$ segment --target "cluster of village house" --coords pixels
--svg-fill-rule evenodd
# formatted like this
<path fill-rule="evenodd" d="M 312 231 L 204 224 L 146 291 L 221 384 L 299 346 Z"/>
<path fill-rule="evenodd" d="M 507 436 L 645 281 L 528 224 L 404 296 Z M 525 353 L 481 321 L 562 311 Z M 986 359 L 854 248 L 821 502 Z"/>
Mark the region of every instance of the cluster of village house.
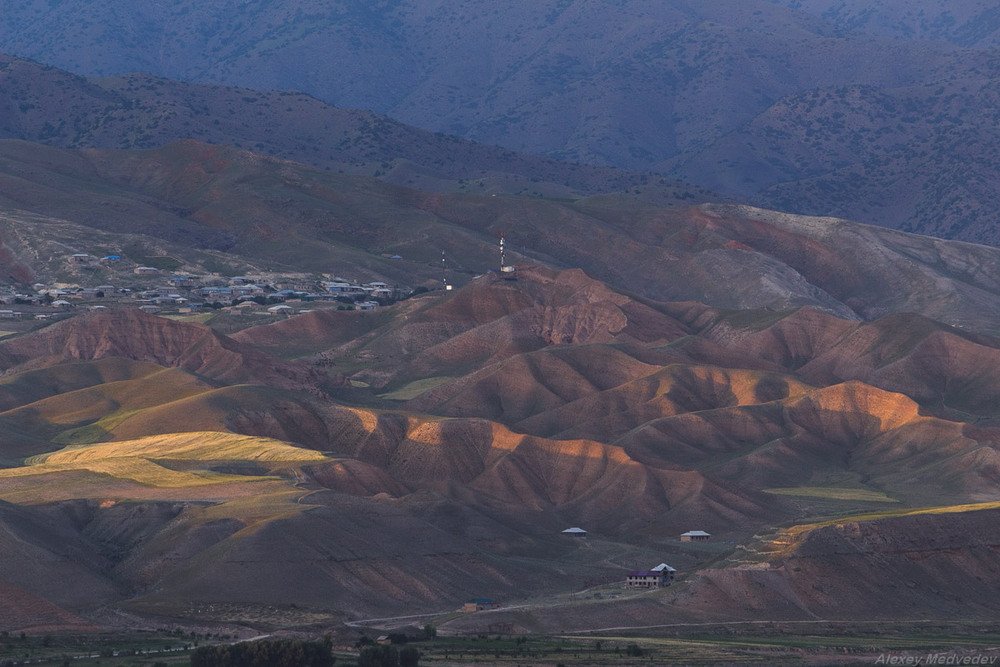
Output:
<path fill-rule="evenodd" d="M 130 303 L 147 312 L 156 313 L 163 311 L 190 313 L 206 307 L 234 309 L 238 312 L 255 312 L 274 315 L 293 314 L 310 310 L 302 304 L 317 302 L 338 302 L 344 307 L 362 310 L 375 310 L 383 303 L 397 296 L 396 291 L 384 282 L 363 283 L 339 278 L 315 281 L 292 278 L 273 277 L 267 281 L 241 276 L 226 278 L 218 276 L 203 277 L 144 266 L 135 266 L 130 273 L 137 279 L 120 285 L 109 284 L 93 286 L 34 284 L 30 293 L 19 293 L 13 290 L 0 291 L 0 306 L 24 306 L 20 308 L 0 308 L 0 319 L 17 319 L 24 318 L 47 319 L 78 307 L 96 309 L 104 308 L 111 303 Z M 118 262 L 120 257 L 112 255 L 99 259 L 83 253 L 70 256 L 69 262 L 89 267 L 88 262 Z"/>
<path fill-rule="evenodd" d="M 673 583 L 677 570 L 666 563 L 661 563 L 647 570 L 636 570 L 628 572 L 624 584 L 627 589 L 656 589 L 668 587 Z M 490 598 L 473 598 L 463 604 L 461 611 L 466 612 L 486 611 L 500 608 L 502 604 Z M 702 542 L 711 540 L 711 535 L 703 530 L 692 530 L 679 535 L 680 542 Z M 574 538 L 587 538 L 587 531 L 578 527 L 573 527 L 562 531 L 563 535 Z"/>

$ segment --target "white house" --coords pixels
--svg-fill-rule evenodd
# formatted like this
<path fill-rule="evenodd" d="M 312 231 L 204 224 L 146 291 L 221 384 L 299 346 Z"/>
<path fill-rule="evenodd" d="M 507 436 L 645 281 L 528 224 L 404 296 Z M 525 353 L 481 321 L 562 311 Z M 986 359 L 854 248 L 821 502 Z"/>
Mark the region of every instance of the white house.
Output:
<path fill-rule="evenodd" d="M 578 537 L 585 538 L 587 535 L 587 531 L 581 528 L 577 527 L 572 527 L 561 531 L 563 535 L 574 537 Z"/>

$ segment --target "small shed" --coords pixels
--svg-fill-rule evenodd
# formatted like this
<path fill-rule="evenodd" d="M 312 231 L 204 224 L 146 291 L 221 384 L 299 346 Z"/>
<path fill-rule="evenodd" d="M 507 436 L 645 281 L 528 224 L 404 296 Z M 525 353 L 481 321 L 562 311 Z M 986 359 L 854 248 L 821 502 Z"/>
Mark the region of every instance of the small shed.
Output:
<path fill-rule="evenodd" d="M 580 538 L 587 538 L 587 531 L 581 528 L 577 527 L 572 527 L 562 531 L 563 535 Z"/>
<path fill-rule="evenodd" d="M 712 535 L 702 530 L 693 530 L 681 534 L 680 540 L 685 542 L 694 541 L 708 541 Z"/>
<path fill-rule="evenodd" d="M 500 603 L 490 598 L 474 598 L 464 602 L 462 609 L 463 612 L 474 612 L 491 610 L 500 608 Z"/>

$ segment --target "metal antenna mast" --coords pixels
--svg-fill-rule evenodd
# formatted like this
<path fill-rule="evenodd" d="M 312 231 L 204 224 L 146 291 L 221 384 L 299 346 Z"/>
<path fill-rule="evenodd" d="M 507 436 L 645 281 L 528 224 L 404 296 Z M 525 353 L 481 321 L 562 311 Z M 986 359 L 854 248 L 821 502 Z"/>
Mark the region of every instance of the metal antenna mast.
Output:
<path fill-rule="evenodd" d="M 504 235 L 501 231 L 500 240 L 500 272 L 503 274 L 511 274 L 515 271 L 515 267 L 506 264 L 505 253 L 505 240 Z"/>
<path fill-rule="evenodd" d="M 445 291 L 449 291 L 452 290 L 452 285 L 448 283 L 446 271 L 446 260 L 445 251 L 442 250 L 441 255 L 441 261 L 442 281 Z"/>

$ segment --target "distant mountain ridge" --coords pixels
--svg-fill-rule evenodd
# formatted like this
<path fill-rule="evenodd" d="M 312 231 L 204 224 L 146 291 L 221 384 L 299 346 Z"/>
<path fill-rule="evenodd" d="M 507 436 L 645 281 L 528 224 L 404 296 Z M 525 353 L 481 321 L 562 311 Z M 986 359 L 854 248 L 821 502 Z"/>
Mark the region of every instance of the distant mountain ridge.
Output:
<path fill-rule="evenodd" d="M 892 38 L 942 41 L 969 48 L 992 49 L 1000 47 L 1000 11 L 994 3 L 987 0 L 975 0 L 958 2 L 947 0 L 896 1 L 873 3 L 860 0 L 769 0 L 769 1 L 814 15 L 846 32 L 872 34 Z"/>
<path fill-rule="evenodd" d="M 340 172 L 374 175 L 387 181 L 435 191 L 505 192 L 571 196 L 642 189 L 646 197 L 660 201 L 702 199 L 710 195 L 705 189 L 646 173 L 568 163 L 489 146 L 412 127 L 370 112 L 334 107 L 306 94 L 290 91 L 263 91 L 213 85 L 190 84 L 142 74 L 91 80 L 20 58 L 0 55 L 0 139 L 20 139 L 62 148 L 154 148 L 181 139 L 231 145 Z"/>
<path fill-rule="evenodd" d="M 993 52 L 1000 16 L 981 0 L 867 4 L 853 2 L 748 0 L 591 3 L 557 0 L 503 6 L 451 1 L 430 5 L 404 0 L 363 5 L 341 1 L 308 12 L 288 1 L 244 4 L 236 13 L 220 2 L 138 5 L 124 1 L 51 4 L 34 0 L 6 9 L 0 20 L 0 49 L 87 74 L 115 75 L 138 70 L 190 81 L 236 84 L 261 89 L 298 89 L 341 106 L 372 109 L 418 127 L 563 160 L 654 171 L 743 198 L 766 207 L 816 215 L 831 215 L 950 238 L 998 244 L 990 212 L 999 206 L 993 108 L 998 72 Z M 276 124 L 277 134 L 234 143 L 310 162 L 329 159 L 330 147 L 320 131 L 291 136 L 281 131 L 287 122 L 304 124 L 320 111 L 297 100 Z M 228 103 L 222 110 L 201 100 L 195 107 L 219 116 L 209 123 L 187 117 L 167 133 L 179 108 L 157 114 L 163 126 L 149 129 L 147 138 L 191 136 L 216 142 L 215 119 L 225 128 L 232 113 L 251 126 L 269 112 Z M 426 152 L 449 164 L 458 162 L 423 139 L 387 152 L 381 140 L 348 132 L 347 139 L 377 164 Z M 153 86 L 169 101 L 164 84 L 136 78 L 135 87 Z M 390 122 L 380 121 L 372 128 L 377 135 L 397 133 Z M 543 170 L 534 177 L 562 185 L 566 178 L 549 178 Z M 475 169 L 449 178 L 478 178 Z"/>

